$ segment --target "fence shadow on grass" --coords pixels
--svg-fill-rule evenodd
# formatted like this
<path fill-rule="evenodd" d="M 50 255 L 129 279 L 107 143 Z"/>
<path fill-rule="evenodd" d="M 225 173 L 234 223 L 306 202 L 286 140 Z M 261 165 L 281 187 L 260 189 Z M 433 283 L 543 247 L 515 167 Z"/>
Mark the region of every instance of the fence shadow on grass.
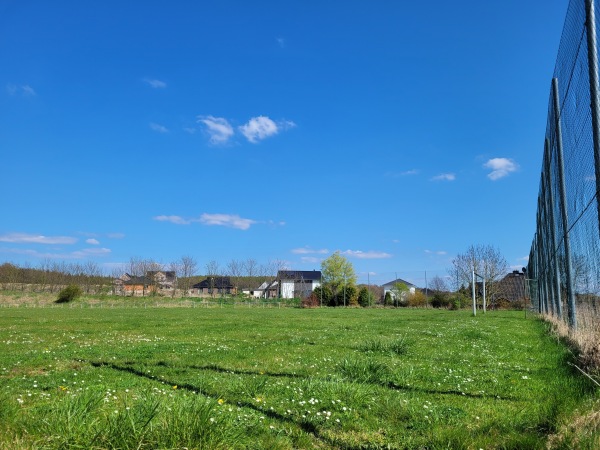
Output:
<path fill-rule="evenodd" d="M 210 398 L 217 398 L 218 394 L 209 392 L 197 386 L 187 383 L 182 384 L 145 373 L 133 367 L 119 365 L 111 362 L 93 361 L 86 361 L 92 366 L 98 368 L 109 368 L 116 371 L 124 372 L 159 383 L 170 386 L 177 386 L 177 389 L 181 389 Z M 236 401 L 235 404 L 240 407 L 251 409 L 260 414 L 279 421 L 296 425 L 304 432 L 329 445 L 333 445 L 335 443 L 326 437 L 321 435 L 316 425 L 307 421 L 296 421 L 291 418 L 278 413 L 272 410 L 263 410 L 253 403 L 246 401 Z M 239 373 L 217 367 L 213 367 L 208 368 L 197 367 L 197 369 L 206 370 L 213 370 L 222 373 Z M 357 450 L 363 447 L 344 447 L 353 450 Z M 280 376 L 288 376 L 288 374 L 280 374 Z M 160 364 L 164 367 L 167 364 Z M 193 366 L 186 366 L 193 369 Z M 252 372 L 248 374 L 256 374 Z M 262 375 L 270 375 L 266 373 Z"/>

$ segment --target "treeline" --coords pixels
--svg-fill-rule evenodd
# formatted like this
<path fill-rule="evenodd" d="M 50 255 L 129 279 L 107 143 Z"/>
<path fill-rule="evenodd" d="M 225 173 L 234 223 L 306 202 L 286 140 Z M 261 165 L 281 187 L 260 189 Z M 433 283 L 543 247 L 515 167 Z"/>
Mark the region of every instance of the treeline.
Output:
<path fill-rule="evenodd" d="M 49 292 L 53 293 L 61 290 L 64 286 L 72 284 L 78 285 L 86 293 L 109 293 L 113 286 L 113 278 L 104 274 L 100 266 L 94 262 L 76 263 L 69 263 L 53 261 L 42 261 L 38 267 L 24 266 L 19 266 L 12 263 L 3 263 L 0 267 L 0 288 L 4 290 L 15 290 Z"/>

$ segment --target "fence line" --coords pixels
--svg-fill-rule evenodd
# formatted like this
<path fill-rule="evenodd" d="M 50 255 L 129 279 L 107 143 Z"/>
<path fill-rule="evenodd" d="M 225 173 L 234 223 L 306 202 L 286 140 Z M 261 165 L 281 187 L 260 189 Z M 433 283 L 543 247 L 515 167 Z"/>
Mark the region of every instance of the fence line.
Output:
<path fill-rule="evenodd" d="M 0 303 L 0 308 L 52 308 L 75 309 L 101 309 L 124 308 L 130 309 L 169 308 L 177 307 L 184 308 L 279 308 L 297 308 L 298 305 L 285 302 L 237 302 L 225 301 L 221 302 L 213 301 L 204 301 L 198 302 L 186 300 L 180 301 L 166 301 L 128 302 L 92 302 L 78 301 L 70 303 L 25 303 L 13 302 Z"/>
<path fill-rule="evenodd" d="M 527 271 L 531 301 L 538 312 L 552 315 L 566 322 L 572 330 L 591 324 L 589 314 L 596 315 L 600 305 L 600 204 L 597 199 L 600 188 L 600 108 L 597 37 L 598 15 L 596 11 L 599 0 L 570 0 L 551 84 L 536 221 L 536 231 L 532 243 Z"/>

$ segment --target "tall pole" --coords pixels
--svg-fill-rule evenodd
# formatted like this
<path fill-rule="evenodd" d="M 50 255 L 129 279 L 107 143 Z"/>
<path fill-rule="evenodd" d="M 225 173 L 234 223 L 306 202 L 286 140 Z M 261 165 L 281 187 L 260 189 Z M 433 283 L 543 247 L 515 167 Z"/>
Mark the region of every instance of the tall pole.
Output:
<path fill-rule="evenodd" d="M 556 250 L 558 246 L 555 227 L 554 206 L 555 204 L 554 191 L 552 183 L 552 174 L 550 168 L 551 162 L 552 160 L 550 147 L 548 139 L 545 139 L 545 143 L 544 147 L 545 151 L 544 160 L 545 161 L 544 168 L 548 195 L 548 199 L 550 204 L 548 210 L 548 218 L 550 229 L 550 237 L 552 244 L 552 254 L 554 262 L 553 266 L 554 274 L 554 284 L 553 289 L 555 293 L 554 303 L 556 313 L 558 318 L 562 320 L 562 300 L 560 286 L 560 270 Z"/>
<path fill-rule="evenodd" d="M 595 12 L 594 0 L 586 0 L 586 26 L 587 38 L 588 60 L 588 65 L 590 96 L 590 104 L 592 120 L 593 142 L 595 166 L 596 192 L 600 192 L 600 105 L 599 92 L 598 57 L 596 33 Z M 598 212 L 598 217 L 600 220 L 600 202 L 596 201 Z"/>
<path fill-rule="evenodd" d="M 472 271 L 472 294 L 473 312 L 473 316 L 476 316 L 476 298 L 475 279 L 475 271 Z"/>
<path fill-rule="evenodd" d="M 565 176 L 564 171 L 564 163 L 562 133 L 560 115 L 558 85 L 558 81 L 555 77 L 552 82 L 554 117 L 557 149 L 557 161 L 560 192 L 561 212 L 564 238 L 565 260 L 567 293 L 569 309 L 568 313 L 569 317 L 569 324 L 572 330 L 577 329 L 576 311 L 575 298 L 573 286 L 571 253 L 567 209 L 566 203 L 567 201 Z M 587 22 L 591 21 L 589 15 Z M 596 164 L 596 170 L 598 170 L 598 164 Z M 596 147 L 596 137 L 594 140 Z M 591 10 L 593 10 L 593 1 Z"/>

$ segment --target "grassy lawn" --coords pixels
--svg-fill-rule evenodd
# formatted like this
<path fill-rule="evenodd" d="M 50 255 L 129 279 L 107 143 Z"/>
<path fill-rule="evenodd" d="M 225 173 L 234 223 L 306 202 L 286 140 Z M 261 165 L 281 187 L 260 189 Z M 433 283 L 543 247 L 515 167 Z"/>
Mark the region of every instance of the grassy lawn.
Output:
<path fill-rule="evenodd" d="M 0 308 L 0 448 L 123 448 L 253 448 L 257 449 L 326 448 L 404 448 L 443 449 L 546 448 L 549 435 L 557 435 L 580 411 L 590 411 L 597 400 L 593 385 L 568 365 L 569 352 L 545 331 L 546 325 L 536 319 L 525 319 L 523 312 L 493 312 L 473 318 L 467 311 L 367 309 L 218 308 L 63 308 Z M 555 448 L 592 448 L 600 443 L 596 435 L 552 439 Z"/>

